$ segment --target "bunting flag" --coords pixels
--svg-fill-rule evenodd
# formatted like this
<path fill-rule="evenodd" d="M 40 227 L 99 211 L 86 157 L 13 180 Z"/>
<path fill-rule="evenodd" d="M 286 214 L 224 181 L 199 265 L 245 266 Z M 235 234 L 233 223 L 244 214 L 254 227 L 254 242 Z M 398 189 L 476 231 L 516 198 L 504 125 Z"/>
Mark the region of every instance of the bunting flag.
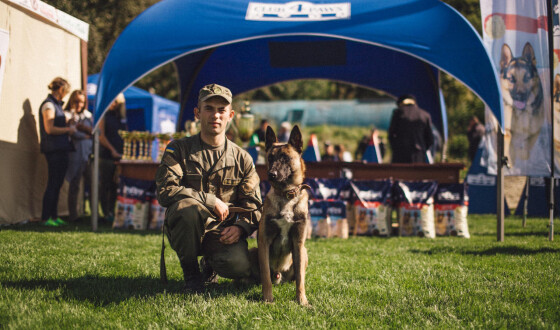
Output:
<path fill-rule="evenodd" d="M 369 163 L 382 163 L 382 159 L 379 147 L 379 142 L 378 133 L 376 130 L 372 132 L 372 135 L 362 157 L 362 160 Z"/>
<path fill-rule="evenodd" d="M 504 168 L 504 173 L 508 175 L 551 176 L 551 128 L 550 75 L 547 14 L 546 0 L 536 0 L 532 1 L 520 0 L 501 1 L 495 0 L 480 0 L 484 43 L 494 61 L 496 71 L 499 76 L 504 107 L 504 154 L 509 159 L 510 168 Z M 496 133 L 499 125 L 488 107 L 486 113 L 487 147 L 483 161 L 488 167 L 488 173 L 496 174 Z"/>
<path fill-rule="evenodd" d="M 306 149 L 302 155 L 303 160 L 307 162 L 320 162 L 321 158 L 318 147 L 318 143 L 317 138 L 315 134 L 311 134 L 308 145 Z"/>

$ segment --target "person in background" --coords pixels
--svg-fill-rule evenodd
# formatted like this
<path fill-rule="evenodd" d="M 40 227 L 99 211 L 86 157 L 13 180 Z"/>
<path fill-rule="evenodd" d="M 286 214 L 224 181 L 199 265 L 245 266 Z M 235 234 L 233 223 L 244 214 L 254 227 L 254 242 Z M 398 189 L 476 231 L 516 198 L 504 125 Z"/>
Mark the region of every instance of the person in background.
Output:
<path fill-rule="evenodd" d="M 69 182 L 68 201 L 69 217 L 69 221 L 76 221 L 78 217 L 78 211 L 77 204 L 79 193 L 81 179 L 86 176 L 86 172 L 88 168 L 89 159 L 92 152 L 92 135 L 93 121 L 92 114 L 86 108 L 86 93 L 81 90 L 73 91 L 65 108 L 65 113 L 70 122 L 76 125 L 77 131 L 71 136 L 75 151 L 70 153 L 69 160 L 69 164 L 65 179 Z"/>
<path fill-rule="evenodd" d="M 469 143 L 468 156 L 471 161 L 473 161 L 477 151 L 482 138 L 485 133 L 485 127 L 476 116 L 472 116 L 470 120 L 469 125 L 467 132 L 467 136 Z"/>
<path fill-rule="evenodd" d="M 334 152 L 336 157 L 339 161 L 346 162 L 352 162 L 352 157 L 350 153 L 351 152 L 346 151 L 345 147 L 341 144 L 338 144 L 334 146 Z"/>
<path fill-rule="evenodd" d="M 325 141 L 324 144 L 324 153 L 325 154 L 321 155 L 321 161 L 338 161 L 338 158 L 336 154 L 335 155 L 335 150 L 333 144 L 329 141 Z"/>
<path fill-rule="evenodd" d="M 393 112 L 388 133 L 389 142 L 392 149 L 392 163 L 426 163 L 427 158 L 426 152 L 432 145 L 434 141 L 431 117 L 426 111 L 417 106 L 416 99 L 413 95 L 403 95 L 397 99 L 397 108 Z"/>
<path fill-rule="evenodd" d="M 282 142 L 283 143 L 288 142 L 291 131 L 291 125 L 289 122 L 285 121 L 286 122 L 282 122 L 279 131 L 278 138 L 278 142 Z"/>
<path fill-rule="evenodd" d="M 110 106 L 108 110 L 99 122 L 99 131 L 100 133 L 99 140 L 101 147 L 99 165 L 99 199 L 105 220 L 110 222 L 114 219 L 114 215 L 117 193 L 117 187 L 118 178 L 116 178 L 116 166 L 115 162 L 121 159 L 124 145 L 123 140 L 118 131 L 127 129 L 126 120 L 126 108 L 124 95 L 121 92 Z"/>
<path fill-rule="evenodd" d="M 259 142 L 265 142 L 266 130 L 269 125 L 269 123 L 267 119 L 262 119 L 259 128 L 255 130 L 253 134 L 257 134 L 257 136 L 259 140 Z"/>
<path fill-rule="evenodd" d="M 48 168 L 48 177 L 47 186 L 43 197 L 42 212 L 41 219 L 46 226 L 55 226 L 64 225 L 67 223 L 58 217 L 58 206 L 59 195 L 68 166 L 69 158 L 69 153 L 73 148 L 69 137 L 76 132 L 76 127 L 72 125 L 68 126 L 67 120 L 62 107 L 63 103 L 62 99 L 70 92 L 70 84 L 63 78 L 57 77 L 47 86 L 51 92 L 42 103 L 39 109 L 40 143 L 40 150 L 46 157 Z"/>

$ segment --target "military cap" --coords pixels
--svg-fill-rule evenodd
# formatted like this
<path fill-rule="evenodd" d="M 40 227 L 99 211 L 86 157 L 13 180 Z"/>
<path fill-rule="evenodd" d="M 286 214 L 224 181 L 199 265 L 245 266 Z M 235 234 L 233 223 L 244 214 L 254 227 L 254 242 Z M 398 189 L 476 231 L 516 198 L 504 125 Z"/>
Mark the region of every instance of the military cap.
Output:
<path fill-rule="evenodd" d="M 231 91 L 227 88 L 219 85 L 217 84 L 211 84 L 204 86 L 199 92 L 198 102 L 202 102 L 212 97 L 217 96 L 221 97 L 231 104 L 232 102 L 232 95 Z"/>

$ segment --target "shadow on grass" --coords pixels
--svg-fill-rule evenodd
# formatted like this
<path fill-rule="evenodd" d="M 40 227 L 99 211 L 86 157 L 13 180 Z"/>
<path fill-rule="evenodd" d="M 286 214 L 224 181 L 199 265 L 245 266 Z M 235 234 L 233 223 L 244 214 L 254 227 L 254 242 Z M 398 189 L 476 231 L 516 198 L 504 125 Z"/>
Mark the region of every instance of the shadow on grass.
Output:
<path fill-rule="evenodd" d="M 467 249 L 459 247 L 445 247 L 435 247 L 428 250 L 420 250 L 416 249 L 408 250 L 412 253 L 431 255 L 438 254 L 445 254 L 454 253 L 466 255 L 483 256 L 506 255 L 533 255 L 547 253 L 560 253 L 560 248 L 553 248 L 545 247 L 536 249 L 524 248 L 516 246 L 507 246 L 493 247 L 488 249 L 480 250 Z"/>
<path fill-rule="evenodd" d="M 14 224 L 0 227 L 0 230 L 11 230 L 25 232 L 93 232 L 91 223 L 88 219 L 87 221 L 80 221 L 68 223 L 68 225 L 56 227 L 47 227 L 39 222 L 31 222 L 23 224 Z M 102 221 L 98 225 L 98 229 L 95 233 L 109 233 L 130 234 L 142 236 L 157 235 L 161 235 L 161 230 L 144 230 L 122 229 L 113 229 L 111 222 Z"/>
<path fill-rule="evenodd" d="M 144 298 L 164 294 L 192 295 L 192 293 L 187 293 L 183 290 L 184 282 L 181 280 L 169 280 L 167 285 L 162 284 L 158 279 L 147 277 L 130 278 L 126 277 L 107 277 L 85 276 L 80 278 L 60 280 L 53 279 L 47 280 L 34 279 L 14 281 L 3 281 L 1 286 L 23 290 L 37 290 L 60 291 L 65 300 L 75 300 L 87 302 L 102 306 L 118 303 L 131 299 Z M 207 286 L 204 295 L 215 297 L 229 295 L 240 295 L 245 293 L 256 285 L 240 284 L 230 280 L 226 280 L 219 283 Z M 250 295 L 249 300 L 260 299 L 260 295 Z"/>

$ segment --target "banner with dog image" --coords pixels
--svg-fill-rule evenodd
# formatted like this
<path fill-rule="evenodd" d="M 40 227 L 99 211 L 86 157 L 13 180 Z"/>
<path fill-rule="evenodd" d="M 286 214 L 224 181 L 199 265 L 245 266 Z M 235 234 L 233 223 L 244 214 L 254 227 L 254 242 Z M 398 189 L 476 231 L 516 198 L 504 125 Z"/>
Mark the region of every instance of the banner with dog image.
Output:
<path fill-rule="evenodd" d="M 550 176 L 551 125 L 550 106 L 550 75 L 546 0 L 516 0 L 506 1 L 480 0 L 484 42 L 494 61 L 500 80 L 504 109 L 504 153 L 512 167 L 503 169 L 506 175 Z M 489 173 L 496 174 L 496 134 L 498 127 L 497 122 L 489 109 L 486 109 L 486 154 L 484 159 L 488 166 Z"/>

